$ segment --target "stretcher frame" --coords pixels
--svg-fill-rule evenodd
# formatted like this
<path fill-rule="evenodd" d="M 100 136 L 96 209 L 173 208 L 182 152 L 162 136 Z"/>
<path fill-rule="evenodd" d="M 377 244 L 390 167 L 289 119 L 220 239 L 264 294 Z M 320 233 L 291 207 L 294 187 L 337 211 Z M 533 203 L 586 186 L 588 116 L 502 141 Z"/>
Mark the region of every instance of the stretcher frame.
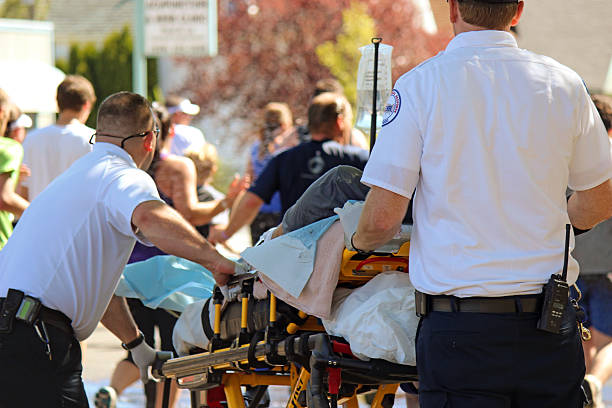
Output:
<path fill-rule="evenodd" d="M 400 383 L 418 381 L 416 367 L 405 366 L 380 360 L 360 361 L 353 356 L 349 345 L 325 333 L 324 329 L 317 319 L 300 311 L 298 315 L 301 320 L 282 327 L 277 322 L 277 298 L 269 292 L 269 317 L 267 327 L 261 332 L 247 333 L 248 300 L 252 294 L 253 282 L 245 279 L 241 283 L 241 332 L 229 347 L 220 340 L 222 294 L 218 287 L 214 289 L 213 302 L 215 310 L 214 335 L 207 351 L 158 363 L 154 368 L 154 376 L 168 380 L 175 380 L 180 388 L 190 390 L 192 408 L 208 407 L 219 408 L 207 403 L 207 393 L 222 385 L 228 408 L 247 408 L 242 391 L 241 386 L 253 386 L 264 391 L 269 385 L 288 386 L 291 391 L 286 408 L 337 408 L 339 403 L 348 408 L 358 408 L 357 394 L 376 391 L 372 404 L 372 408 L 389 408 L 393 406 L 394 397 Z M 381 272 L 392 270 L 407 271 L 409 246 L 407 241 L 395 254 L 374 254 L 368 257 L 345 249 L 342 260 L 339 285 L 356 287 L 362 285 Z M 256 407 L 264 392 L 258 392 L 248 408 Z"/>

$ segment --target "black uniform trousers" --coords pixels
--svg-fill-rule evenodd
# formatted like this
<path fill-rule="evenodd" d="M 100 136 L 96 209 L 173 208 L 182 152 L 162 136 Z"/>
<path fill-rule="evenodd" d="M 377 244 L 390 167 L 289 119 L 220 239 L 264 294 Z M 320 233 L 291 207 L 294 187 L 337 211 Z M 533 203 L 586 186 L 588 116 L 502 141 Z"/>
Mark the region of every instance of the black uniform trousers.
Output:
<path fill-rule="evenodd" d="M 15 319 L 12 333 L 0 333 L 0 408 L 26 408 L 51 407 L 56 408 L 89 407 L 82 379 L 81 349 L 79 343 L 74 336 L 50 324 L 46 324 L 47 331 L 51 353 L 51 360 L 47 354 L 45 344 L 35 331 L 34 327 L 22 321 Z"/>
<path fill-rule="evenodd" d="M 585 372 L 584 358 L 573 308 L 569 305 L 560 334 L 554 334 L 535 329 L 539 316 L 535 313 L 496 314 L 457 312 L 431 312 L 421 319 L 417 340 L 417 362 L 419 377 L 419 396 L 420 406 L 426 408 L 582 408 L 584 399 L 581 385 Z"/>

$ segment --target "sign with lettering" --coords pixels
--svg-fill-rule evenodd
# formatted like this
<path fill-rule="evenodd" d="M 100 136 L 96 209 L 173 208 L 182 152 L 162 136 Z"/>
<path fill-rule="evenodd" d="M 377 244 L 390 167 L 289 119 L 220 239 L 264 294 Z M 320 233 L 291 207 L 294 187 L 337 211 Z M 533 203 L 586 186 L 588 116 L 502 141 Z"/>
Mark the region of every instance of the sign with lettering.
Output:
<path fill-rule="evenodd" d="M 217 25 L 216 0 L 145 0 L 145 56 L 187 56 L 196 57 L 216 55 L 217 49 Z"/>

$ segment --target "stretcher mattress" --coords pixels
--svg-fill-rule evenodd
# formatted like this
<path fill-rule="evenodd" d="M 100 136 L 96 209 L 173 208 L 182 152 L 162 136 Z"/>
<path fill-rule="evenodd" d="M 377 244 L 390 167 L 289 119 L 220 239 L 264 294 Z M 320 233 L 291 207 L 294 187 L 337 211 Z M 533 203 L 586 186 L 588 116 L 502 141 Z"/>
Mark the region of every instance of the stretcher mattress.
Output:
<path fill-rule="evenodd" d="M 415 313 L 414 290 L 410 282 L 408 274 L 401 272 L 387 272 L 377 276 L 363 286 L 356 289 L 339 288 L 335 291 L 329 319 L 321 319 L 328 334 L 345 338 L 349 343 L 354 354 L 361 359 L 377 358 L 404 365 L 415 365 L 415 339 L 418 320 Z M 192 348 L 206 349 L 210 340 L 206 334 L 202 322 L 208 316 L 210 327 L 214 326 L 214 317 L 213 308 L 204 309 L 206 301 L 204 300 L 188 305 L 176 324 L 173 335 L 174 347 L 180 355 L 187 355 Z M 233 319 L 236 317 L 230 314 L 228 318 Z"/>

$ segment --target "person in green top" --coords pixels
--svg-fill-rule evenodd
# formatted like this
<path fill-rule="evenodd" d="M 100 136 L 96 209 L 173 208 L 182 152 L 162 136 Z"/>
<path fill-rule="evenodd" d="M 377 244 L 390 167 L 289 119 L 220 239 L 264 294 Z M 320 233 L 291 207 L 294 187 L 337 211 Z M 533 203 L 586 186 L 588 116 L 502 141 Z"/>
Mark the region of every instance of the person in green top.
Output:
<path fill-rule="evenodd" d="M 5 245 L 12 232 L 12 222 L 15 216 L 20 216 L 27 207 L 29 203 L 15 192 L 18 178 L 23 157 L 23 149 L 21 145 L 22 138 L 15 139 L 8 137 L 0 137 L 0 249 Z M 6 135 L 7 124 L 11 118 L 12 113 L 18 117 L 20 112 L 16 107 L 12 105 L 6 93 L 0 89 L 0 135 Z"/>

